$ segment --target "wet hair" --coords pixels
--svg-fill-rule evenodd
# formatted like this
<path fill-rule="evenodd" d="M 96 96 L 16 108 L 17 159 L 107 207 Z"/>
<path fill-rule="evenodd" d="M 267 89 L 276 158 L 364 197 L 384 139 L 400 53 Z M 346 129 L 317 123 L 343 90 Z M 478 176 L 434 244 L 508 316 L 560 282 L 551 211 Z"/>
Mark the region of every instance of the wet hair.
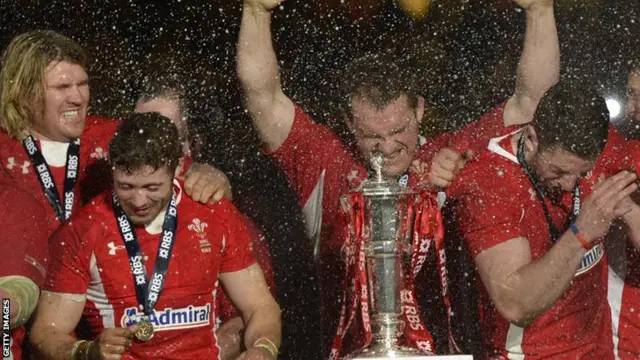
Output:
<path fill-rule="evenodd" d="M 533 126 L 537 135 L 540 151 L 559 149 L 563 149 L 572 153 L 583 159 L 595 160 L 604 150 L 609 131 L 609 113 L 604 99 L 593 87 L 582 84 L 567 82 L 560 82 L 552 87 L 542 98 L 535 112 Z"/>
<path fill-rule="evenodd" d="M 394 62 L 390 59 L 389 55 L 377 54 L 369 54 L 355 60 L 348 64 L 344 70 L 339 74 L 340 89 L 339 90 L 341 99 L 339 105 L 342 111 L 349 119 L 353 119 L 352 102 L 355 97 L 359 97 L 380 111 L 402 96 L 407 95 L 410 108 L 415 108 L 418 104 L 419 95 L 415 88 L 414 80 L 410 70 L 403 70 Z"/>
<path fill-rule="evenodd" d="M 188 84 L 185 76 L 176 71 L 169 70 L 165 71 L 158 71 L 150 72 L 143 76 L 140 84 L 138 93 L 136 97 L 136 101 L 143 100 L 150 100 L 158 98 L 175 98 L 181 100 L 181 105 L 187 91 Z"/>
<path fill-rule="evenodd" d="M 13 39 L 2 56 L 2 68 L 0 72 L 0 126 L 12 137 L 21 138 L 26 130 L 32 125 L 37 111 L 43 111 L 44 107 L 45 75 L 46 68 L 53 62 L 65 61 L 79 65 L 86 69 L 87 57 L 81 46 L 73 40 L 53 31 L 39 30 L 21 34 Z"/>
<path fill-rule="evenodd" d="M 157 113 L 134 113 L 127 117 L 118 128 L 109 146 L 109 157 L 112 168 L 123 170 L 129 173 L 133 173 L 148 165 L 155 170 L 167 166 L 172 173 L 177 167 L 182 156 L 182 150 L 177 128 L 169 119 Z"/>
<path fill-rule="evenodd" d="M 630 62 L 629 71 L 629 73 L 635 76 L 640 76 L 640 57 L 636 58 Z"/>

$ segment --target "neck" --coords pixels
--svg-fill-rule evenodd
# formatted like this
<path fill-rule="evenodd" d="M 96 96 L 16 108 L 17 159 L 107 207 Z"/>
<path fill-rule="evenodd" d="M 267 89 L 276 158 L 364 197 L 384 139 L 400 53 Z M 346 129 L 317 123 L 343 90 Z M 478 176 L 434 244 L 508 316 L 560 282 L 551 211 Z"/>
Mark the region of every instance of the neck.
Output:
<path fill-rule="evenodd" d="M 511 145 L 513 154 L 517 154 L 519 143 L 522 136 L 525 136 L 523 132 L 519 132 L 511 136 Z M 532 159 L 534 154 L 533 151 L 528 150 L 526 146 L 526 144 L 523 149 L 525 161 L 530 164 L 531 160 Z"/>
<path fill-rule="evenodd" d="M 69 139 L 62 139 L 47 135 L 43 132 L 38 131 L 36 128 L 33 127 L 28 130 L 28 134 L 32 135 L 36 140 L 45 141 L 57 142 L 64 143 L 68 143 L 72 141 Z"/>

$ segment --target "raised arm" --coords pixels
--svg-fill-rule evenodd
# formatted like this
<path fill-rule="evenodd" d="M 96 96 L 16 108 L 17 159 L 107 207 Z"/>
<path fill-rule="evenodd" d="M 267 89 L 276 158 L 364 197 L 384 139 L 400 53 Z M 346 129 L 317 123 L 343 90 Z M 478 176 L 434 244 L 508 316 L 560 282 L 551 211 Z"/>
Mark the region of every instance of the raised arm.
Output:
<path fill-rule="evenodd" d="M 239 271 L 220 273 L 220 279 L 226 293 L 240 312 L 246 326 L 244 339 L 247 350 L 245 357 L 250 352 L 270 352 L 266 349 L 273 344 L 271 351 L 275 351 L 273 358 L 277 358 L 277 353 L 281 340 L 281 329 L 280 308 L 272 297 L 260 268 L 256 263 L 247 268 Z"/>
<path fill-rule="evenodd" d="M 527 123 L 531 121 L 540 100 L 546 91 L 559 80 L 560 66 L 560 54 L 558 37 L 554 14 L 553 0 L 515 0 L 515 2 L 526 10 L 527 22 L 523 50 L 518 65 L 516 77 L 516 87 L 515 92 L 508 102 L 504 114 L 504 125 L 507 126 Z"/>
<path fill-rule="evenodd" d="M 294 118 L 294 106 L 291 100 L 283 93 L 278 65 L 271 37 L 271 16 L 270 11 L 285 0 L 245 0 L 237 49 L 237 71 L 244 93 L 247 108 L 256 128 L 268 150 L 275 150 L 285 141 L 292 127 Z"/>

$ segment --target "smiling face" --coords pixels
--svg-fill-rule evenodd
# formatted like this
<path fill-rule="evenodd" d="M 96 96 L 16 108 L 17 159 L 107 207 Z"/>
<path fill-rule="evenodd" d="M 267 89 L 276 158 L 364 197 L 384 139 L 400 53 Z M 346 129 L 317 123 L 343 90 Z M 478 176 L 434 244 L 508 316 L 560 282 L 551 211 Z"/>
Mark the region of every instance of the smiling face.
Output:
<path fill-rule="evenodd" d="M 171 198 L 173 189 L 173 172 L 167 166 L 157 169 L 155 169 L 150 166 L 145 166 L 132 172 L 117 168 L 113 170 L 114 190 L 121 206 L 125 213 L 133 224 L 138 225 L 147 225 L 157 217 L 159 213 L 165 210 Z"/>
<path fill-rule="evenodd" d="M 62 142 L 69 142 L 80 137 L 84 129 L 90 95 L 88 83 L 88 76 L 84 68 L 80 65 L 65 61 L 55 62 L 50 63 L 45 71 L 44 86 L 44 101 L 40 107 L 41 111 L 36 111 L 35 121 L 29 130 L 36 138 Z"/>
<path fill-rule="evenodd" d="M 409 167 L 413 157 L 419 147 L 419 123 L 424 111 L 424 104 L 422 99 L 418 100 L 418 105 L 414 108 L 410 105 L 407 95 L 402 95 L 382 109 L 378 109 L 366 100 L 360 97 L 354 97 L 352 101 L 352 108 L 353 120 L 346 122 L 355 135 L 358 148 L 363 159 L 369 159 L 376 153 L 383 153 L 385 161 L 383 171 L 385 175 L 392 177 L 400 177 Z"/>

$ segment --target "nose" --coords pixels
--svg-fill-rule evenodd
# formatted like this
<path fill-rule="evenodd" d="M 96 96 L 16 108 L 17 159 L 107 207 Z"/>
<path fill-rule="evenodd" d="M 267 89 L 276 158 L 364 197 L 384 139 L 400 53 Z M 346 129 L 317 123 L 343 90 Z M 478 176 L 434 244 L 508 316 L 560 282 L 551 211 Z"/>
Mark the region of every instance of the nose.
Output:
<path fill-rule="evenodd" d="M 80 105 L 83 101 L 84 100 L 84 96 L 80 86 L 75 85 L 77 86 L 73 86 L 69 89 L 68 100 L 69 102 L 76 105 Z"/>
<path fill-rule="evenodd" d="M 381 139 L 377 146 L 377 150 L 383 154 L 383 155 L 388 156 L 398 151 L 398 145 L 396 141 L 394 139 L 390 138 L 385 138 Z"/>
<path fill-rule="evenodd" d="M 559 179 L 559 184 L 564 191 L 571 192 L 575 187 L 579 177 L 576 175 L 566 175 Z"/>
<path fill-rule="evenodd" d="M 147 198 L 146 193 L 142 190 L 136 190 L 131 200 L 132 205 L 136 207 L 137 208 L 142 208 L 147 202 Z"/>
<path fill-rule="evenodd" d="M 637 103 L 640 102 L 640 99 L 638 99 L 632 96 L 630 96 L 627 103 L 627 113 L 631 116 L 632 116 L 637 113 L 639 109 L 638 108 L 640 104 Z"/>

